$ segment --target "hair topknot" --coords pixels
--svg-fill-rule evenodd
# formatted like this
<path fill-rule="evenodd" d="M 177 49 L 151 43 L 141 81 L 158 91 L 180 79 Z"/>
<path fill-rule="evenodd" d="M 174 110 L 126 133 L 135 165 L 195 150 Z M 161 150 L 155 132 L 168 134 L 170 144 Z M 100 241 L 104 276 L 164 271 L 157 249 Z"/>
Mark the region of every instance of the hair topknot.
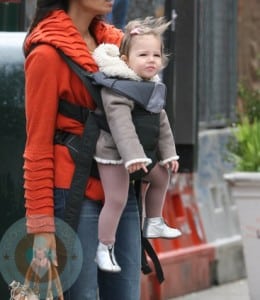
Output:
<path fill-rule="evenodd" d="M 138 19 L 131 21 L 126 25 L 125 30 L 125 34 L 130 34 L 133 29 L 138 28 L 140 31 L 140 35 L 145 34 L 152 34 L 160 36 L 162 36 L 167 29 L 171 23 L 172 22 L 167 22 L 164 17 L 157 18 L 151 17 L 147 17 L 144 19 Z"/>
<path fill-rule="evenodd" d="M 138 19 L 131 21 L 127 24 L 125 28 L 125 32 L 120 48 L 120 54 L 128 56 L 131 45 L 132 38 L 135 36 L 139 36 L 151 34 L 152 35 L 160 37 L 162 42 L 162 50 L 163 62 L 165 66 L 167 63 L 167 56 L 164 52 L 164 50 L 163 35 L 171 23 L 172 22 L 167 22 L 165 18 L 163 17 L 157 18 L 151 17 L 147 17 L 144 19 Z"/>

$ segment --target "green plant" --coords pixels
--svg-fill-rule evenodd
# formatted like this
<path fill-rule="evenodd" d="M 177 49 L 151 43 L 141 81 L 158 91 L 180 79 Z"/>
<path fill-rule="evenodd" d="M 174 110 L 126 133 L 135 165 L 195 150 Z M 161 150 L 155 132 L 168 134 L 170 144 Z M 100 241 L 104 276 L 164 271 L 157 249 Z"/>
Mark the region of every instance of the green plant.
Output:
<path fill-rule="evenodd" d="M 252 123 L 258 120 L 260 120 L 260 90 L 256 89 L 250 88 L 245 84 L 241 82 L 238 86 L 238 94 L 240 102 L 240 106 L 238 114 L 239 118 L 240 119 L 245 117 L 245 116 L 249 119 L 250 123 Z"/>
<path fill-rule="evenodd" d="M 256 120 L 251 123 L 248 117 L 244 117 L 234 130 L 234 133 L 228 145 L 229 157 L 229 161 L 234 162 L 235 168 L 239 171 L 243 171 L 260 172 L 260 120 Z"/>
<path fill-rule="evenodd" d="M 258 89 L 251 88 L 245 84 L 241 83 L 238 87 L 238 94 L 239 98 L 238 107 L 238 123 L 235 128 L 227 146 L 228 153 L 227 154 L 228 161 L 234 164 L 236 171 L 243 171 L 260 172 L 260 90 Z"/>

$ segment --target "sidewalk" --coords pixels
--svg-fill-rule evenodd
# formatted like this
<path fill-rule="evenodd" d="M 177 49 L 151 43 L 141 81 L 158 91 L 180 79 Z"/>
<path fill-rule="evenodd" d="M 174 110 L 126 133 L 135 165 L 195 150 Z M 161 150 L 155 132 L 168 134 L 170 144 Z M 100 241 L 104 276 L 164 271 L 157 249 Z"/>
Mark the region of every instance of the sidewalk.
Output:
<path fill-rule="evenodd" d="M 238 281 L 235 282 L 217 286 L 213 286 L 212 288 L 198 292 L 193 293 L 180 297 L 170 299 L 172 300 L 250 300 L 248 292 L 248 288 L 247 281 L 246 279 Z"/>

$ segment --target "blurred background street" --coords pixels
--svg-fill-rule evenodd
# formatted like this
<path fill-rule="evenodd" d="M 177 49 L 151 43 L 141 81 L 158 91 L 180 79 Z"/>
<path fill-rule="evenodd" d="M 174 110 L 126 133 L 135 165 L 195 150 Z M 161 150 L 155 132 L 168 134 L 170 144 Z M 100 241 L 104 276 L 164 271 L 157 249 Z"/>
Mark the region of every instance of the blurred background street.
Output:
<path fill-rule="evenodd" d="M 254 291 L 254 295 L 250 300 L 260 300 L 260 248 L 259 244 L 260 232 L 260 149 L 260 0 L 121 0 L 128 5 L 126 19 L 119 23 L 123 29 L 125 20 L 148 16 L 164 16 L 173 23 L 165 35 L 165 47 L 169 55 L 169 64 L 162 73 L 162 79 L 167 87 L 167 113 L 174 132 L 177 150 L 180 157 L 180 173 L 172 177 L 167 194 L 163 214 L 169 224 L 180 229 L 183 233 L 180 238 L 173 240 L 162 240 L 156 239 L 151 242 L 159 258 L 164 272 L 165 282 L 160 286 L 154 272 L 142 277 L 141 300 L 249 300 L 249 291 Z M 14 221 L 24 217 L 23 162 L 23 153 L 25 137 L 24 94 L 24 56 L 22 50 L 23 41 L 35 9 L 35 0 L 15 1 L 0 1 L 0 166 L 0 198 L 2 207 L 0 211 L 0 239 Z M 1 300 L 9 299 L 9 293 L 6 282 L 1 278 L 0 283 Z M 230 176 L 224 178 L 225 174 L 233 174 L 239 171 L 246 171 L 246 178 Z M 245 278 L 247 273 L 254 280 L 249 284 Z"/>
<path fill-rule="evenodd" d="M 193 293 L 183 296 L 175 298 L 170 299 L 173 300 L 250 300 L 248 290 L 247 280 L 240 280 L 238 281 L 229 283 L 218 286 L 212 286 L 211 288 L 198 292 Z"/>

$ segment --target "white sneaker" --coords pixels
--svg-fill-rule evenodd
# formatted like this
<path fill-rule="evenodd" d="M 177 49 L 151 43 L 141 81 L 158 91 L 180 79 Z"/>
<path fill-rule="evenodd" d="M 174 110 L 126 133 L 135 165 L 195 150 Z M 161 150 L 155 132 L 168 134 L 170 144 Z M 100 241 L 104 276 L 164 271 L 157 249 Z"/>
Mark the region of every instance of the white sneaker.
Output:
<path fill-rule="evenodd" d="M 163 218 L 159 217 L 154 217 L 156 218 L 145 218 L 144 222 L 143 231 L 143 236 L 146 238 L 168 238 L 166 239 L 176 238 L 182 235 L 181 231 L 175 228 L 170 227 L 165 223 Z"/>
<path fill-rule="evenodd" d="M 95 260 L 101 270 L 109 272 L 119 272 L 121 271 L 121 267 L 118 264 L 115 258 L 114 251 L 114 245 L 106 245 L 101 242 L 100 241 L 97 249 L 96 256 Z"/>

